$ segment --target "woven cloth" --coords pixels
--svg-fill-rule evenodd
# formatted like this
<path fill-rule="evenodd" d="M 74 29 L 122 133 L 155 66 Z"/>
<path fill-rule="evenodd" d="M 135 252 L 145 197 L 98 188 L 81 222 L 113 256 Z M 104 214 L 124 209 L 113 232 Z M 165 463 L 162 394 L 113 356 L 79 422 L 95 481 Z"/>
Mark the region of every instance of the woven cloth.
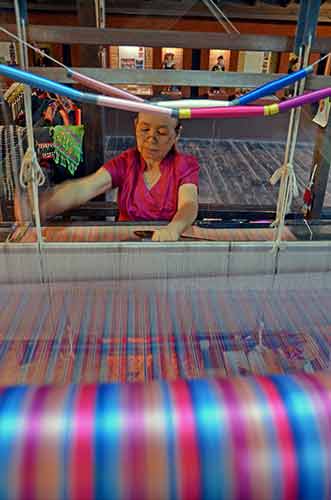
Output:
<path fill-rule="evenodd" d="M 35 383 L 55 383 L 113 381 L 149 381 L 153 379 L 185 379 L 209 376 L 282 373 L 289 373 L 300 370 L 312 372 L 328 368 L 330 363 L 331 333 L 331 321 L 330 310 L 331 290 L 262 290 L 218 290 L 209 279 L 209 289 L 197 289 L 169 286 L 167 290 L 144 286 L 139 283 L 103 283 L 91 282 L 79 286 L 51 283 L 47 285 L 10 285 L 0 287 L 0 384 Z M 261 346 L 259 332 L 259 320 L 264 314 L 264 326 Z"/>
<path fill-rule="evenodd" d="M 134 227 L 117 225 L 108 227 L 104 226 L 67 227 L 61 226 L 43 228 L 43 236 L 45 241 L 52 242 L 91 242 L 114 241 L 139 241 L 139 237 L 135 236 L 135 230 L 149 230 L 154 229 L 150 226 L 138 226 Z M 273 241 L 274 230 L 268 228 L 246 229 L 208 229 L 197 226 L 193 226 L 184 233 L 184 237 L 194 240 L 217 241 Z M 20 241 L 23 243 L 31 243 L 36 241 L 35 229 L 30 229 Z M 293 241 L 297 239 L 293 234 L 290 229 L 285 227 L 282 236 L 284 241 Z"/>

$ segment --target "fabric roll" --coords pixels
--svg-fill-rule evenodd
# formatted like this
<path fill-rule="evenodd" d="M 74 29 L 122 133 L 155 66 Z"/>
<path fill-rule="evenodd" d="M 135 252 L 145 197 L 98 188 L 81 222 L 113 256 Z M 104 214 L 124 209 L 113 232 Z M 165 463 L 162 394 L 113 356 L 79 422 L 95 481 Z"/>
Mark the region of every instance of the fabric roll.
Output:
<path fill-rule="evenodd" d="M 252 500 L 289 499 L 328 500 L 331 493 L 330 455 L 331 443 L 331 378 L 328 373 L 305 375 L 235 378 L 167 382 L 154 382 L 147 384 L 11 387 L 0 389 L 0 499 L 130 499 L 159 500 L 165 499 Z"/>

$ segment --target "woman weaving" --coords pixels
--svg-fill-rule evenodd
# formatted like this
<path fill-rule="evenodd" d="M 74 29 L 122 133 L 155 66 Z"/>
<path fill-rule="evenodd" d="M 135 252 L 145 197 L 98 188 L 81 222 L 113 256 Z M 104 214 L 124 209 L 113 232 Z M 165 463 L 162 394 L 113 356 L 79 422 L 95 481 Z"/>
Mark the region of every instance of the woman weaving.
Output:
<path fill-rule="evenodd" d="M 137 147 L 128 150 L 103 165 L 98 171 L 91 175 L 77 180 L 67 181 L 41 196 L 40 209 L 42 218 L 53 216 L 71 208 L 80 205 L 112 188 L 118 188 L 119 221 L 169 221 L 165 227 L 154 231 L 152 240 L 157 241 L 177 241 L 180 236 L 194 221 L 197 215 L 198 205 L 198 175 L 199 167 L 196 158 L 179 153 L 175 148 L 180 135 L 180 126 L 176 119 L 165 116 L 144 113 L 140 113 L 135 122 L 136 139 Z"/>

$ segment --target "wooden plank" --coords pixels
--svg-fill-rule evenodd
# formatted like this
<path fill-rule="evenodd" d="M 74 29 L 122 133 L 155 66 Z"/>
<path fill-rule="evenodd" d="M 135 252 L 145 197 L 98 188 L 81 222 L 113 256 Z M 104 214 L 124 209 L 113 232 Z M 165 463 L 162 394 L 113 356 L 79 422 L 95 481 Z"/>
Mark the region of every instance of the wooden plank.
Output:
<path fill-rule="evenodd" d="M 286 52 L 292 51 L 294 38 L 285 36 L 259 36 L 246 34 L 241 35 L 221 33 L 150 30 L 134 29 L 100 29 L 92 27 L 60 26 L 36 25 L 30 25 L 28 29 L 28 38 L 36 42 L 99 45 L 120 45 L 154 47 L 166 47 L 175 45 L 179 48 L 201 48 L 208 48 L 234 50 L 244 50 Z M 6 25 L 3 27 L 16 34 L 16 25 Z M 10 40 L 6 34 L 0 32 L 0 41 Z M 329 44 L 331 48 L 331 38 Z"/>
<path fill-rule="evenodd" d="M 280 78 L 282 74 L 247 73 L 229 72 L 218 72 L 186 70 L 169 71 L 165 70 L 117 70 L 98 68 L 75 68 L 80 72 L 109 84 L 140 84 L 161 86 L 168 85 L 223 87 L 254 88 L 267 82 Z M 35 67 L 29 69 L 34 73 L 57 81 L 63 83 L 72 83 L 72 81 L 67 75 L 64 69 L 60 68 L 43 68 Z M 314 90 L 327 87 L 331 87 L 331 76 L 310 76 L 307 80 L 306 88 L 310 90 Z"/>

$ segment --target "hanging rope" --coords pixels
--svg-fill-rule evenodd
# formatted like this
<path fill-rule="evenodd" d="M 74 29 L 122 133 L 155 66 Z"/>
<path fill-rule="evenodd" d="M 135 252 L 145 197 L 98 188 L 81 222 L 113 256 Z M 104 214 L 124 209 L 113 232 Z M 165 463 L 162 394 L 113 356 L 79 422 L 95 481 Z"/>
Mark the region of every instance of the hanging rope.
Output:
<path fill-rule="evenodd" d="M 280 186 L 277 204 L 276 218 L 271 227 L 276 227 L 276 233 L 274 247 L 275 250 L 279 248 L 282 237 L 283 230 L 285 226 L 285 220 L 287 213 L 289 213 L 292 203 L 293 197 L 297 197 L 299 194 L 296 177 L 293 164 L 292 162 L 288 162 L 278 169 L 273 175 L 270 180 L 271 185 L 275 185 L 280 179 Z"/>
<path fill-rule="evenodd" d="M 296 177 L 294 169 L 294 157 L 300 121 L 301 112 L 301 108 L 291 109 L 291 111 L 284 162 L 282 166 L 276 170 L 270 180 L 271 184 L 276 184 L 280 179 L 280 186 L 277 204 L 276 218 L 271 226 L 276 229 L 274 239 L 273 252 L 277 253 L 281 247 L 282 235 L 285 225 L 285 219 L 291 208 L 293 197 L 297 197 L 299 194 Z M 303 60 L 304 67 L 308 62 L 311 44 L 311 39 L 303 58 L 303 48 L 300 49 L 299 60 L 301 65 Z M 294 92 L 295 96 L 301 95 L 304 92 L 305 78 L 300 83 L 296 82 Z"/>
<path fill-rule="evenodd" d="M 23 159 L 19 177 L 21 186 L 25 189 L 32 192 L 32 200 L 33 214 L 35 221 L 38 240 L 38 244 L 42 244 L 42 236 L 39 209 L 39 200 L 38 187 L 43 185 L 46 179 L 38 161 L 34 145 L 34 138 L 32 114 L 31 93 L 31 87 L 24 84 L 24 101 L 26 121 L 26 128 L 28 143 L 28 147 Z M 22 69 L 28 70 L 28 57 L 27 46 L 23 43 L 26 39 L 25 5 L 20 5 L 18 0 L 14 0 L 17 25 L 17 31 L 20 39 L 19 46 L 21 65 Z"/>

